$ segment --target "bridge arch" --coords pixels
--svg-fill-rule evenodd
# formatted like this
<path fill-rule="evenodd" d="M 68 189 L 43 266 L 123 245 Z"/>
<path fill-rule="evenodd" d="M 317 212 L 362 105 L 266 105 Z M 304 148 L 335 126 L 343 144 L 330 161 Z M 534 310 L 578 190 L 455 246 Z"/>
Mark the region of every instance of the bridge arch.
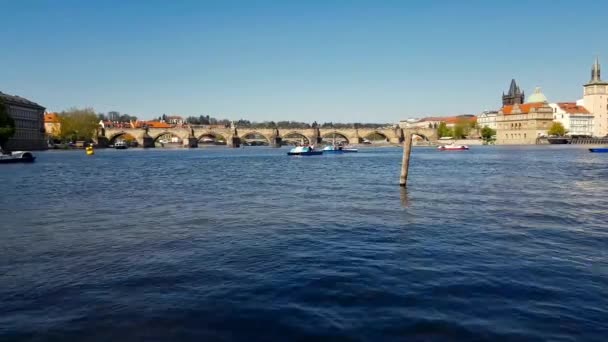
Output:
<path fill-rule="evenodd" d="M 350 141 L 346 134 L 336 131 L 326 133 L 322 134 L 322 140 L 325 142 L 331 141 L 334 137 L 337 139 L 344 141 L 349 145 Z"/>
<path fill-rule="evenodd" d="M 428 138 L 425 134 L 418 132 L 412 132 L 412 134 L 415 138 L 417 136 L 421 138 L 425 141 L 430 141 L 429 136 Z"/>
<path fill-rule="evenodd" d="M 223 143 L 221 142 L 226 143 L 227 141 L 226 137 L 223 135 L 219 133 L 211 131 L 206 131 L 199 135 L 197 139 L 199 143 L 216 143 L 214 144 Z M 209 141 L 208 139 L 213 139 L 213 141 Z"/>
<path fill-rule="evenodd" d="M 305 144 L 309 144 L 311 143 L 311 139 L 310 139 L 305 135 L 299 132 L 295 131 L 292 131 L 286 134 L 282 134 L 282 139 L 284 142 L 289 141 L 295 141 L 299 143 L 301 143 L 303 139 Z"/>
<path fill-rule="evenodd" d="M 109 145 L 114 145 L 119 138 L 122 138 L 119 140 L 124 140 L 129 142 L 130 143 L 134 142 L 132 141 L 137 141 L 137 138 L 128 132 L 122 131 L 121 132 L 115 133 L 111 135 L 108 141 Z"/>
<path fill-rule="evenodd" d="M 183 143 L 184 139 L 177 134 L 173 132 L 169 131 L 165 131 L 161 133 L 160 133 L 153 139 L 155 146 L 159 144 L 162 148 L 165 144 L 179 145 L 183 145 Z"/>
<path fill-rule="evenodd" d="M 248 131 L 241 134 L 239 134 L 240 138 L 244 143 L 248 140 L 259 140 L 260 138 L 264 140 L 266 144 L 270 145 L 271 144 L 271 140 L 265 135 L 257 131 Z"/>
<path fill-rule="evenodd" d="M 370 141 L 382 141 L 386 142 L 390 141 L 390 138 L 384 133 L 376 130 L 371 132 L 370 132 L 363 137 L 364 138 Z"/>

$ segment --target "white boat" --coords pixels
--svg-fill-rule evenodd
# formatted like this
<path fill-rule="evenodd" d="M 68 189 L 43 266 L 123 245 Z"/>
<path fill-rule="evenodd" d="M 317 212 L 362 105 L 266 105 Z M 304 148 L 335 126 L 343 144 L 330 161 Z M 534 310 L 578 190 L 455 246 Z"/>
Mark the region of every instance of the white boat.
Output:
<path fill-rule="evenodd" d="M 358 152 L 358 149 L 354 148 L 343 147 L 343 146 L 330 145 L 323 148 L 323 152 L 330 153 L 349 153 Z"/>
<path fill-rule="evenodd" d="M 438 150 L 443 151 L 458 151 L 469 150 L 469 147 L 466 145 L 457 145 L 453 143 L 446 145 L 438 146 Z"/>
<path fill-rule="evenodd" d="M 31 152 L 25 151 L 15 151 L 9 154 L 0 154 L 0 164 L 11 163 L 29 163 L 34 162 L 36 158 Z"/>
<path fill-rule="evenodd" d="M 309 146 L 299 146 L 290 150 L 287 154 L 290 155 L 299 155 L 303 156 L 314 155 L 321 155 L 323 154 L 323 150 L 319 151 L 320 150 L 314 150 L 314 148 Z"/>
<path fill-rule="evenodd" d="M 347 146 L 343 146 L 342 143 L 337 143 L 335 139 L 335 134 L 334 132 L 333 138 L 332 145 L 325 146 L 322 150 L 327 153 L 341 153 L 358 152 L 358 149 L 354 148 L 351 148 Z"/>
<path fill-rule="evenodd" d="M 118 141 L 114 144 L 114 148 L 117 149 L 127 149 L 128 147 L 127 143 L 125 141 L 121 140 L 119 141 Z"/>

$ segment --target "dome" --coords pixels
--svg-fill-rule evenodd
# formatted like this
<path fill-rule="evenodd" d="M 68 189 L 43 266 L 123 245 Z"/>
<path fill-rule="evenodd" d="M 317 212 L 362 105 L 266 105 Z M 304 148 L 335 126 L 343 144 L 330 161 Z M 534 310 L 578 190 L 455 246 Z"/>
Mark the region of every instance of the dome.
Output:
<path fill-rule="evenodd" d="M 527 103 L 537 103 L 548 102 L 547 98 L 545 96 L 542 92 L 540 87 L 536 87 L 532 95 L 529 96 L 528 99 Z"/>

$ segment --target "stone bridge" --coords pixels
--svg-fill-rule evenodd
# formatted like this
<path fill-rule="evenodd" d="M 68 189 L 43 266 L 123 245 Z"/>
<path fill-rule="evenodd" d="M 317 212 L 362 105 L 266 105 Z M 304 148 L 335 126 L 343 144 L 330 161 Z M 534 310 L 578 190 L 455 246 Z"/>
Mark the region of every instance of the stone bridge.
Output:
<path fill-rule="evenodd" d="M 213 126 L 186 126 L 171 128 L 101 128 L 97 138 L 98 145 L 103 146 L 111 145 L 119 138 L 127 134 L 135 138 L 139 145 L 143 147 L 153 147 L 160 137 L 167 136 L 177 137 L 183 143 L 184 147 L 197 147 L 199 141 L 205 138 L 212 138 L 216 140 L 224 140 L 228 146 L 239 147 L 242 141 L 257 137 L 262 137 L 272 146 L 279 147 L 284 140 L 302 141 L 315 144 L 321 142 L 323 138 L 329 139 L 335 137 L 346 141 L 350 144 L 357 144 L 374 136 L 382 136 L 386 142 L 397 144 L 403 141 L 404 131 L 408 130 L 425 140 L 432 141 L 437 139 L 436 129 L 416 128 L 406 129 L 397 127 L 376 129 L 365 128 L 332 129 L 318 128 L 298 129 L 280 128 L 264 129 L 242 128 L 228 128 Z"/>

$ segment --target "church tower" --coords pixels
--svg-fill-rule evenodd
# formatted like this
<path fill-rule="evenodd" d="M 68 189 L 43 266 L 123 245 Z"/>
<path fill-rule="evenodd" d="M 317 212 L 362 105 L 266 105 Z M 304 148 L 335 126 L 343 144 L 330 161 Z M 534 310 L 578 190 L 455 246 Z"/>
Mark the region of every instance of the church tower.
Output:
<path fill-rule="evenodd" d="M 524 94 L 517 85 L 515 80 L 513 78 L 512 80 L 509 89 L 508 93 L 506 96 L 503 91 L 502 99 L 503 107 L 508 105 L 523 104 L 524 102 Z"/>
<path fill-rule="evenodd" d="M 588 83 L 584 85 L 584 105 L 587 110 L 594 115 L 593 128 L 593 136 L 602 137 L 608 135 L 608 82 L 601 81 L 601 73 L 599 60 L 597 57 L 591 69 L 591 79 Z"/>

